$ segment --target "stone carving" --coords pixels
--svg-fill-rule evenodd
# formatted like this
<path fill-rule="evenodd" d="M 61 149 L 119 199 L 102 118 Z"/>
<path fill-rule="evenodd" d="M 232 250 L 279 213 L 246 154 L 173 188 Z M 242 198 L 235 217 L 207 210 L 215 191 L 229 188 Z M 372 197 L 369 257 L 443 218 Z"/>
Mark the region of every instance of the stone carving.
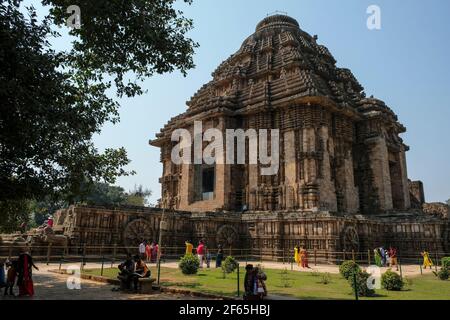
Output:
<path fill-rule="evenodd" d="M 216 240 L 217 244 L 220 244 L 225 247 L 234 247 L 238 244 L 238 240 L 239 236 L 238 233 L 235 228 L 229 225 L 225 225 L 225 226 L 220 227 L 217 232 L 217 236 Z"/>
<path fill-rule="evenodd" d="M 133 247 L 133 248 L 137 247 L 142 240 L 150 241 L 154 240 L 154 233 L 150 224 L 146 220 L 142 219 L 137 219 L 130 222 L 125 228 L 123 235 L 124 243 L 126 247 Z"/>

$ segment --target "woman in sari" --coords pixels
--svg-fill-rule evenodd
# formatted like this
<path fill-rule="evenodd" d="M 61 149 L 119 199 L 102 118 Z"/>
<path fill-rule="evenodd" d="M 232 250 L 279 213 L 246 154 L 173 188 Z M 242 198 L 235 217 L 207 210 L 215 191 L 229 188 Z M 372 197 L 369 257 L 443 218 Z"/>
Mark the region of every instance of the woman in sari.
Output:
<path fill-rule="evenodd" d="M 426 269 L 429 265 L 430 269 L 432 269 L 433 263 L 430 257 L 429 258 L 429 254 L 425 249 L 421 254 L 423 257 L 423 268 Z"/>
<path fill-rule="evenodd" d="M 18 277 L 17 284 L 19 288 L 19 296 L 23 296 L 27 295 L 31 297 L 34 295 L 34 288 L 32 278 L 32 269 L 40 270 L 34 264 L 31 256 L 28 252 L 24 252 L 19 255 L 18 264 Z"/>
<path fill-rule="evenodd" d="M 375 263 L 378 267 L 382 267 L 382 260 L 381 255 L 379 249 L 380 248 L 376 248 L 375 250 L 374 248 L 374 255 Z"/>
<path fill-rule="evenodd" d="M 299 247 L 297 246 L 299 245 L 295 246 L 294 251 L 294 261 L 298 264 L 296 265 L 301 266 L 300 251 Z"/>
<path fill-rule="evenodd" d="M 299 253 L 300 251 L 300 258 L 301 266 L 304 268 L 309 268 L 308 261 L 308 255 L 307 250 L 302 247 L 301 246 Z"/>

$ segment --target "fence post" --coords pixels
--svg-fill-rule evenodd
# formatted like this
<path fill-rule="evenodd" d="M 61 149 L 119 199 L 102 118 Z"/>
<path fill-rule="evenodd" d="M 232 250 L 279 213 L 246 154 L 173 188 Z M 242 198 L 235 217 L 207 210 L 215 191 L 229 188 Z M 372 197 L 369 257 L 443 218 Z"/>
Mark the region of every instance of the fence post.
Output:
<path fill-rule="evenodd" d="M 343 261 L 347 260 L 346 259 L 346 253 L 344 248 L 343 253 Z"/>
<path fill-rule="evenodd" d="M 115 242 L 113 249 L 113 256 L 111 262 L 111 267 L 112 269 L 114 262 L 115 264 L 116 253 L 117 245 Z"/>
<path fill-rule="evenodd" d="M 59 269 L 60 272 L 61 270 L 62 264 L 64 257 L 64 252 L 62 252 L 60 260 Z"/>
<path fill-rule="evenodd" d="M 240 295 L 240 265 L 238 262 L 237 267 L 237 297 L 241 296 Z"/>
<path fill-rule="evenodd" d="M 357 262 L 355 260 L 355 253 L 353 248 L 352 251 L 352 258 L 353 262 Z"/>
<path fill-rule="evenodd" d="M 358 288 L 359 290 L 357 283 L 356 272 L 351 273 L 353 274 L 353 281 L 355 296 L 355 300 L 357 301 L 359 300 L 358 293 Z"/>
<path fill-rule="evenodd" d="M 398 262 L 400 274 L 401 279 L 403 279 L 402 272 L 402 267 L 400 259 L 398 259 Z"/>
<path fill-rule="evenodd" d="M 52 243 L 49 243 L 47 253 L 47 262 L 46 260 L 47 267 L 49 265 L 51 252 Z"/>
<path fill-rule="evenodd" d="M 85 263 L 86 249 L 86 244 L 84 244 L 83 247 L 82 255 L 81 270 L 85 269 L 84 268 Z"/>
<path fill-rule="evenodd" d="M 437 248 L 436 246 L 435 257 L 435 270 L 437 273 L 438 269 L 439 260 L 438 257 Z"/>
<path fill-rule="evenodd" d="M 318 249 L 314 248 L 314 265 L 317 266 L 317 250 Z"/>
<path fill-rule="evenodd" d="M 161 263 L 161 259 L 158 259 L 158 272 L 157 283 L 159 287 L 160 284 L 160 273 Z"/>
<path fill-rule="evenodd" d="M 423 275 L 422 263 L 419 257 L 419 264 L 421 275 Z"/>
<path fill-rule="evenodd" d="M 368 256 L 368 264 L 370 267 L 371 263 L 370 249 L 367 250 Z"/>
<path fill-rule="evenodd" d="M 103 276 L 104 266 L 104 255 L 103 253 L 102 258 L 101 272 L 101 276 Z"/>

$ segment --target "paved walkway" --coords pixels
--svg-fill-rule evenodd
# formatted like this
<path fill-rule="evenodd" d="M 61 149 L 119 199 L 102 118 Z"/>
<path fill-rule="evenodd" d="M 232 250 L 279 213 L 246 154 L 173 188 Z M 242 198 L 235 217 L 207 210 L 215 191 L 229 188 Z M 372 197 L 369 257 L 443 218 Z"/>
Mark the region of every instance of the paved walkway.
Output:
<path fill-rule="evenodd" d="M 67 288 L 67 281 L 68 275 L 63 275 L 49 272 L 50 269 L 57 269 L 58 265 L 52 264 L 48 266 L 44 264 L 38 264 L 39 271 L 34 270 L 33 275 L 35 294 L 34 298 L 20 298 L 8 296 L 3 296 L 3 290 L 1 291 L 0 300 L 21 299 L 46 300 L 179 300 L 189 300 L 197 298 L 187 295 L 182 295 L 163 293 L 149 295 L 141 294 L 128 294 L 112 291 L 113 286 L 108 284 L 82 279 L 80 290 L 71 290 Z M 96 267 L 96 264 L 90 264 L 86 267 Z M 17 295 L 18 291 L 16 286 L 14 290 Z"/>

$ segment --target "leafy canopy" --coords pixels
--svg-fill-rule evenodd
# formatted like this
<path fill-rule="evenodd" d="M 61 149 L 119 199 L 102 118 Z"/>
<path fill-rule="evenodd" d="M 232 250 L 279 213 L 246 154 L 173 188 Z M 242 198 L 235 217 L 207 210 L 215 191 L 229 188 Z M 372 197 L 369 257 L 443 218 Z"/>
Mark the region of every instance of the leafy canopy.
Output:
<path fill-rule="evenodd" d="M 34 7 L 24 8 L 21 0 L 1 0 L 0 5 L 0 84 L 0 207 L 6 210 L 2 214 L 15 220 L 25 200 L 32 199 L 39 201 L 48 197 L 56 200 L 63 198 L 70 203 L 75 203 L 86 183 L 93 184 L 96 180 L 112 185 L 118 176 L 133 174 L 123 169 L 130 161 L 124 148 L 110 149 L 99 152 L 92 142 L 93 135 L 99 133 L 106 122 L 119 122 L 117 99 L 124 95 L 130 97 L 144 93 L 139 82 L 152 75 L 179 70 L 184 74 L 193 67 L 193 54 L 197 44 L 185 35 L 192 27 L 192 21 L 184 17 L 182 12 L 174 9 L 174 1 L 132 0 L 81 0 L 76 3 L 81 9 L 81 28 L 69 31 L 74 38 L 71 49 L 67 52 L 55 52 L 50 41 L 60 35 L 54 31 L 55 26 L 64 27 L 69 15 L 66 11 L 73 1 L 55 0 L 41 0 L 42 4 L 49 8 L 49 15 L 39 20 Z M 3 222 L 10 218 L 2 217 Z"/>

